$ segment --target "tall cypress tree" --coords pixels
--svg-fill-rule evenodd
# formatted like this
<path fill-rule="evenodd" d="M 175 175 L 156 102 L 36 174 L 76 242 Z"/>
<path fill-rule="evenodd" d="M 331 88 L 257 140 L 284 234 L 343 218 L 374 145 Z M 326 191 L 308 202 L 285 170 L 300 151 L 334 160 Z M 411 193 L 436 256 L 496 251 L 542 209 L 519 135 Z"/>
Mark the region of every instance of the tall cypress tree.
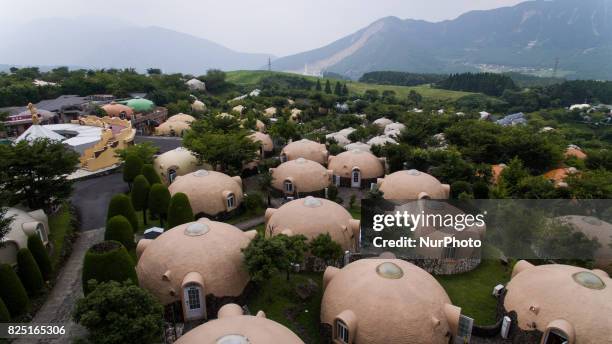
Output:
<path fill-rule="evenodd" d="M 334 88 L 334 94 L 340 96 L 342 95 L 342 87 L 339 81 L 337 81 Z"/>
<path fill-rule="evenodd" d="M 160 226 L 164 228 L 163 220 L 167 218 L 168 210 L 169 205 L 171 196 L 169 191 L 167 187 L 162 184 L 158 183 L 152 185 L 149 192 L 148 207 L 151 213 L 159 216 L 160 222 Z"/>
<path fill-rule="evenodd" d="M 317 79 L 317 81 L 315 89 L 317 91 L 321 91 L 322 89 L 322 87 L 319 79 Z"/>
<path fill-rule="evenodd" d="M 325 93 L 330 94 L 332 93 L 330 81 L 328 80 L 326 80 L 325 89 Z"/>
<path fill-rule="evenodd" d="M 131 199 L 134 209 L 138 211 L 142 211 L 143 217 L 143 221 L 144 225 L 147 225 L 147 218 L 146 213 L 148 205 L 148 199 L 150 187 L 149 183 L 146 178 L 142 175 L 138 175 L 134 180 L 133 184 L 133 188 L 131 194 Z"/>
<path fill-rule="evenodd" d="M 174 194 L 170 200 L 170 203 L 168 211 L 168 228 L 172 228 L 185 223 L 192 222 L 194 218 L 193 212 L 188 198 L 186 194 L 180 192 L 175 194 Z"/>

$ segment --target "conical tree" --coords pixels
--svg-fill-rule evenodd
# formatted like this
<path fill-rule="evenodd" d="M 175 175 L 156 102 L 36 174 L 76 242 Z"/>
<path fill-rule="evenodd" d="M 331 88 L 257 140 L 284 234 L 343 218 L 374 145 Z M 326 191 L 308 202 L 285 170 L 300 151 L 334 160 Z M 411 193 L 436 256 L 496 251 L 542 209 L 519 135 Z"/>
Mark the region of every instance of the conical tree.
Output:
<path fill-rule="evenodd" d="M 121 215 L 125 217 L 130 223 L 134 232 L 137 232 L 139 228 L 139 224 L 133 206 L 129 197 L 123 194 L 116 194 L 110 201 L 108 210 L 107 215 L 107 220 L 117 215 Z"/>
<path fill-rule="evenodd" d="M 325 93 L 330 94 L 332 93 L 330 81 L 328 80 L 326 80 L 325 87 Z"/>
<path fill-rule="evenodd" d="M 28 238 L 27 246 L 35 260 L 37 264 L 40 269 L 42 276 L 44 280 L 50 280 L 51 276 L 53 270 L 50 258 L 48 253 L 42 241 L 38 235 L 30 235 Z"/>
<path fill-rule="evenodd" d="M 342 91 L 342 95 L 344 96 L 348 96 L 349 92 L 346 84 L 347 83 L 343 84 Z"/>
<path fill-rule="evenodd" d="M 161 183 L 157 183 L 152 185 L 149 192 L 148 203 L 148 207 L 151 213 L 157 215 L 160 220 L 160 225 L 162 228 L 164 227 L 163 220 L 167 218 L 171 195 L 167 187 Z"/>
<path fill-rule="evenodd" d="M 125 217 L 121 215 L 117 215 L 108 220 L 105 231 L 104 240 L 112 240 L 120 242 L 124 246 L 128 249 L 132 249 L 135 245 L 134 240 L 134 232 L 132 227 L 129 221 Z"/>
<path fill-rule="evenodd" d="M 15 271 L 9 264 L 0 264 L 0 298 L 4 301 L 6 306 L 12 318 L 27 312 L 30 307 L 29 299 L 26 291 Z"/>
<path fill-rule="evenodd" d="M 5 304 L 1 298 L 0 299 L 0 323 L 10 322 L 10 314 Z"/>
<path fill-rule="evenodd" d="M 142 211 L 143 217 L 143 223 L 147 226 L 147 218 L 146 213 L 148 205 L 148 197 L 149 193 L 150 185 L 146 178 L 142 175 L 138 175 L 134 180 L 131 195 L 131 199 L 134 209 L 138 211 Z"/>
<path fill-rule="evenodd" d="M 159 176 L 155 171 L 154 166 L 151 164 L 144 164 L 142 168 L 141 173 L 146 178 L 150 185 L 156 184 L 157 183 L 161 183 L 161 180 Z"/>
<path fill-rule="evenodd" d="M 23 248 L 17 252 L 18 275 L 23 285 L 31 296 L 40 292 L 44 286 L 44 281 L 40 270 L 36 262 L 29 249 Z"/>
<path fill-rule="evenodd" d="M 335 84 L 334 90 L 334 94 L 340 96 L 342 95 L 342 87 L 339 81 L 338 80 Z"/>
<path fill-rule="evenodd" d="M 168 228 L 172 228 L 185 223 L 192 222 L 194 218 L 193 212 L 188 198 L 186 194 L 178 192 L 171 197 L 168 212 Z"/>
<path fill-rule="evenodd" d="M 317 82 L 315 88 L 316 91 L 321 91 L 322 89 L 322 87 L 319 79 L 317 79 Z"/>
<path fill-rule="evenodd" d="M 128 183 L 131 191 L 132 183 L 136 177 L 140 174 L 143 166 L 143 162 L 140 157 L 134 154 L 129 154 L 125 159 L 123 170 L 123 180 Z"/>
<path fill-rule="evenodd" d="M 120 243 L 116 241 L 104 241 L 93 246 L 87 251 L 84 259 L 82 275 L 83 290 L 86 295 L 91 291 L 88 282 L 95 279 L 98 282 L 114 281 L 123 282 L 127 280 L 135 284 L 138 284 L 136 273 L 133 260 L 124 246 Z"/>

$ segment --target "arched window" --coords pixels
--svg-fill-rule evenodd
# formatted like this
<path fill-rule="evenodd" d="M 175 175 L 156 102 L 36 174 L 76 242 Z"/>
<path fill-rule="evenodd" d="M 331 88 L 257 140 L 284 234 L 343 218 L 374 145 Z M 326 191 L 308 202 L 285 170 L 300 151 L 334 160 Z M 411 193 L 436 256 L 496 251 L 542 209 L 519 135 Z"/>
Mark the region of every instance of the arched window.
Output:
<path fill-rule="evenodd" d="M 558 329 L 551 329 L 546 335 L 545 339 L 544 344 L 569 344 L 569 342 L 568 335 L 566 334 L 562 331 Z"/>
<path fill-rule="evenodd" d="M 336 319 L 335 339 L 342 343 L 349 344 L 349 332 L 348 327 L 342 320 Z"/>
<path fill-rule="evenodd" d="M 169 169 L 168 172 L 168 181 L 170 185 L 174 180 L 175 179 L 177 174 L 176 170 L 172 169 Z"/>
<path fill-rule="evenodd" d="M 234 208 L 235 206 L 235 198 L 234 194 L 229 194 L 226 199 L 227 209 L 230 210 Z"/>
<path fill-rule="evenodd" d="M 284 188 L 285 192 L 289 193 L 293 193 L 294 189 L 293 187 L 293 183 L 289 180 L 285 180 L 284 183 Z"/>
<path fill-rule="evenodd" d="M 42 242 L 44 243 L 47 241 L 47 237 L 45 232 L 44 225 L 41 223 L 40 223 L 36 226 L 36 230 Z"/>
<path fill-rule="evenodd" d="M 284 153 L 283 152 L 280 156 L 280 159 L 281 163 L 286 162 L 287 160 L 287 155 Z"/>

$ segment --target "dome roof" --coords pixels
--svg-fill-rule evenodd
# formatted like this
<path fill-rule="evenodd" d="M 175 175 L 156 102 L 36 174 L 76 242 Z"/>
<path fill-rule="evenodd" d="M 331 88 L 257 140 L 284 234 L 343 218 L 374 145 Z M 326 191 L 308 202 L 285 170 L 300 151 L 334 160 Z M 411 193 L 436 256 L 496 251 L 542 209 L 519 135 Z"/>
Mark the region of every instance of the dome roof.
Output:
<path fill-rule="evenodd" d="M 175 121 L 167 121 L 161 124 L 155 128 L 155 134 L 165 136 L 182 136 L 184 132 L 190 128 L 190 122 L 177 120 Z"/>
<path fill-rule="evenodd" d="M 262 121 L 258 119 L 256 121 L 256 127 L 257 131 L 261 132 L 265 132 L 266 128 L 265 124 Z"/>
<path fill-rule="evenodd" d="M 292 142 L 285 146 L 281 152 L 281 155 L 285 154 L 288 160 L 293 160 L 301 157 L 310 160 L 323 164 L 327 163 L 328 152 L 325 145 L 320 143 L 315 142 L 307 139 L 303 139 L 301 140 Z"/>
<path fill-rule="evenodd" d="M 307 197 L 294 200 L 284 204 L 279 209 L 269 208 L 266 212 L 266 235 L 274 235 L 282 233 L 294 235 L 305 235 L 308 239 L 312 239 L 321 234 L 328 233 L 334 241 L 338 243 L 346 250 L 355 250 L 357 238 L 359 237 L 359 221 L 353 219 L 350 213 L 343 207 L 335 202 L 326 199 L 309 196 Z"/>
<path fill-rule="evenodd" d="M 605 270 L 612 271 L 612 243 L 612 224 L 594 217 L 577 215 L 568 215 L 555 218 L 559 221 L 570 226 L 576 231 L 583 233 L 587 237 L 591 239 L 597 239 L 600 245 L 600 247 L 595 251 L 594 256 L 597 265 Z"/>
<path fill-rule="evenodd" d="M 408 262 L 398 259 L 361 259 L 349 264 L 341 269 L 331 267 L 326 270 L 324 276 L 325 288 L 321 308 L 321 322 L 334 326 L 335 319 L 341 319 L 348 327 L 352 342 L 377 344 L 390 343 L 435 344 L 448 344 L 447 332 L 455 333 L 461 310 L 451 305 L 451 301 L 442 286 L 426 271 Z"/>
<path fill-rule="evenodd" d="M 565 157 L 574 157 L 582 160 L 587 158 L 587 154 L 579 147 L 575 145 L 569 145 L 566 150 L 564 154 Z"/>
<path fill-rule="evenodd" d="M 356 142 L 354 143 L 348 144 L 343 148 L 348 151 L 351 150 L 358 149 L 362 151 L 369 152 L 371 152 L 371 148 L 370 145 L 360 142 Z"/>
<path fill-rule="evenodd" d="M 147 99 L 141 98 L 135 98 L 127 101 L 125 105 L 126 105 L 131 108 L 136 112 L 139 113 L 143 113 L 151 111 L 154 109 L 155 105 L 153 102 Z"/>
<path fill-rule="evenodd" d="M 206 106 L 203 102 L 199 100 L 195 100 L 191 105 L 192 110 L 196 112 L 202 112 L 206 111 Z"/>
<path fill-rule="evenodd" d="M 169 186 L 169 191 L 173 195 L 179 192 L 185 193 L 188 197 L 194 214 L 198 214 L 203 213 L 207 215 L 213 216 L 226 211 L 233 210 L 227 208 L 227 197 L 232 193 L 235 198 L 234 207 L 238 206 L 243 199 L 242 182 L 240 177 L 231 177 L 225 174 L 219 172 L 207 170 L 198 170 L 198 171 L 177 177 L 173 183 Z"/>
<path fill-rule="evenodd" d="M 374 137 L 367 141 L 367 144 L 371 146 L 374 145 L 379 145 L 383 146 L 387 144 L 387 143 L 392 144 L 397 144 L 397 141 L 385 135 L 381 135 Z"/>
<path fill-rule="evenodd" d="M 103 105 L 101 108 L 104 110 L 109 117 L 121 117 L 122 112 L 126 117 L 130 118 L 132 117 L 134 113 L 132 109 L 128 106 L 121 104 L 113 102 L 109 104 Z"/>
<path fill-rule="evenodd" d="M 233 226 L 225 223 L 212 221 L 202 217 L 196 222 L 192 222 L 178 226 L 166 231 L 154 240 L 143 239 L 145 243 L 136 268 L 140 286 L 151 292 L 163 304 L 168 304 L 180 299 L 181 286 L 185 277 L 192 272 L 200 273 L 207 294 L 212 294 L 218 297 L 229 296 L 239 296 L 247 284 L 249 279 L 248 274 L 243 265 L 243 256 L 241 249 L 247 247 L 250 241 L 248 234 Z M 144 245 L 139 242 L 139 246 Z"/>
<path fill-rule="evenodd" d="M 183 147 L 179 147 L 161 154 L 156 157 L 153 164 L 156 171 L 163 181 L 167 181 L 168 177 L 168 170 L 174 170 L 178 176 L 193 172 L 198 169 L 198 161 L 191 151 Z"/>
<path fill-rule="evenodd" d="M 326 134 L 326 139 L 333 139 L 337 142 L 338 146 L 343 147 L 351 143 L 350 139 L 348 139 L 346 135 L 340 134 L 339 132 L 337 133 Z"/>
<path fill-rule="evenodd" d="M 294 189 L 298 192 L 312 192 L 322 190 L 330 185 L 330 180 L 333 173 L 331 170 L 328 170 L 320 164 L 316 162 L 302 158 L 299 158 L 283 163 L 276 168 L 269 169 L 273 178 L 272 182 L 272 186 L 279 190 L 283 190 L 283 185 L 284 181 L 289 180 L 293 183 Z"/>
<path fill-rule="evenodd" d="M 273 117 L 275 116 L 277 111 L 276 107 L 269 107 L 264 110 L 264 115 L 267 117 Z"/>
<path fill-rule="evenodd" d="M 182 113 L 179 113 L 172 116 L 167 119 L 167 122 L 180 121 L 190 123 L 196 120 L 193 116 Z"/>
<path fill-rule="evenodd" d="M 394 123 L 387 124 L 385 127 L 384 132 L 385 134 L 390 135 L 392 131 L 393 132 L 399 132 L 405 128 L 405 125 L 401 123 L 397 122 L 392 122 Z"/>
<path fill-rule="evenodd" d="M 392 123 L 393 123 L 393 121 L 384 117 L 377 119 L 373 121 L 373 125 L 374 124 L 382 128 L 383 128 L 388 125 Z"/>
<path fill-rule="evenodd" d="M 257 316 L 243 315 L 241 307 L 235 304 L 226 304 L 219 311 L 219 318 L 205 323 L 188 332 L 177 340 L 175 344 L 259 344 L 272 343 L 295 344 L 304 344 L 302 340 L 290 330 L 284 326 L 274 321 L 267 319 L 264 313 L 260 311 Z"/>
<path fill-rule="evenodd" d="M 405 200 L 410 200 L 423 198 L 440 199 L 449 199 L 450 187 L 448 184 L 443 184 L 436 178 L 426 173 L 413 169 L 398 171 L 377 180 L 378 187 L 384 194 L 384 199 Z"/>
<path fill-rule="evenodd" d="M 602 270 L 591 270 L 567 265 L 553 264 L 534 266 L 526 261 L 520 261 L 515 266 L 512 279 L 506 287 L 507 291 L 504 302 L 505 310 L 517 312 L 519 327 L 524 330 L 532 330 L 531 324 L 535 323 L 538 330 L 545 331 L 551 322 L 558 320 L 567 321 L 575 339 L 574 343 L 591 344 L 608 342 L 612 335 L 612 281 Z"/>
<path fill-rule="evenodd" d="M 368 151 L 363 151 L 359 149 L 355 149 L 353 150 L 345 151 L 336 156 L 330 156 L 328 160 L 328 168 L 334 171 L 334 174 L 343 177 L 350 178 L 352 172 L 354 168 L 358 168 L 361 173 L 361 178 L 369 179 L 372 178 L 376 178 L 384 175 L 384 170 L 383 163 L 374 155 Z"/>
<path fill-rule="evenodd" d="M 274 149 L 273 141 L 269 135 L 257 131 L 248 136 L 255 142 L 260 142 L 265 152 L 272 152 Z"/>

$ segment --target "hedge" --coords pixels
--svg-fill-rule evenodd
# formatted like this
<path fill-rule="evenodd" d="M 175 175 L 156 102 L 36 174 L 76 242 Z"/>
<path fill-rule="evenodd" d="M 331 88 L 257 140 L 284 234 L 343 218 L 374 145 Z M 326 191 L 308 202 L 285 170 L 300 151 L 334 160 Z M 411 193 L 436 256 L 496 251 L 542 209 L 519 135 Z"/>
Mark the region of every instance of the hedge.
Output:
<path fill-rule="evenodd" d="M 47 251 L 42 241 L 38 235 L 30 235 L 27 242 L 27 246 L 35 260 L 39 268 L 41 273 L 44 280 L 49 280 L 53 271 L 51 260 Z"/>
<path fill-rule="evenodd" d="M 134 263 L 126 248 L 119 241 L 104 241 L 93 246 L 86 252 L 83 265 L 82 280 L 84 294 L 91 292 L 88 281 L 95 280 L 98 282 L 115 281 L 122 282 L 128 280 L 136 284 L 138 283 Z"/>
<path fill-rule="evenodd" d="M 140 174 L 143 166 L 143 162 L 141 158 L 133 154 L 129 154 L 125 159 L 123 170 L 123 180 L 129 184 L 131 189 L 131 184 L 136 177 Z"/>
<path fill-rule="evenodd" d="M 168 212 L 168 228 L 172 228 L 182 224 L 194 221 L 194 217 L 192 209 L 188 198 L 186 194 L 179 192 L 171 197 Z"/>
<path fill-rule="evenodd" d="M 161 183 L 162 182 L 160 177 L 159 176 L 156 172 L 153 165 L 151 164 L 144 164 L 141 171 L 141 174 L 146 178 L 150 185 L 153 185 L 157 183 Z"/>
<path fill-rule="evenodd" d="M 148 204 L 148 200 L 150 185 L 146 178 L 142 175 L 138 175 L 134 180 L 132 189 L 131 194 L 131 199 L 134 209 L 138 211 L 142 211 L 143 218 L 143 222 L 146 226 L 147 222 L 146 212 Z"/>
<path fill-rule="evenodd" d="M 25 288 L 29 294 L 36 294 L 41 291 L 44 286 L 44 282 L 43 277 L 39 268 L 33 256 L 28 248 L 22 248 L 17 252 L 18 275 Z"/>
<path fill-rule="evenodd" d="M 109 204 L 107 215 L 107 220 L 115 216 L 120 215 L 124 216 L 130 223 L 134 232 L 137 232 L 139 228 L 138 220 L 132 204 L 130 198 L 124 194 L 118 194 L 113 196 Z"/>
<path fill-rule="evenodd" d="M 104 240 L 112 240 L 120 242 L 121 244 L 129 250 L 135 247 L 134 238 L 134 232 L 132 227 L 129 221 L 125 217 L 121 215 L 117 215 L 108 220 L 105 231 Z"/>
<path fill-rule="evenodd" d="M 10 314 L 5 304 L 1 298 L 0 299 L 0 323 L 9 322 L 10 320 Z"/>
<path fill-rule="evenodd" d="M 0 267 L 0 291 L 0 297 L 4 302 L 12 317 L 15 317 L 27 312 L 30 308 L 30 304 L 28 296 L 24 287 L 16 273 L 10 265 L 6 264 L 1 264 Z"/>
<path fill-rule="evenodd" d="M 164 185 L 160 183 L 157 183 L 152 185 L 149 192 L 148 203 L 148 207 L 151 213 L 159 216 L 160 220 L 160 224 L 163 228 L 163 221 L 167 216 L 171 197 L 168 188 Z"/>

